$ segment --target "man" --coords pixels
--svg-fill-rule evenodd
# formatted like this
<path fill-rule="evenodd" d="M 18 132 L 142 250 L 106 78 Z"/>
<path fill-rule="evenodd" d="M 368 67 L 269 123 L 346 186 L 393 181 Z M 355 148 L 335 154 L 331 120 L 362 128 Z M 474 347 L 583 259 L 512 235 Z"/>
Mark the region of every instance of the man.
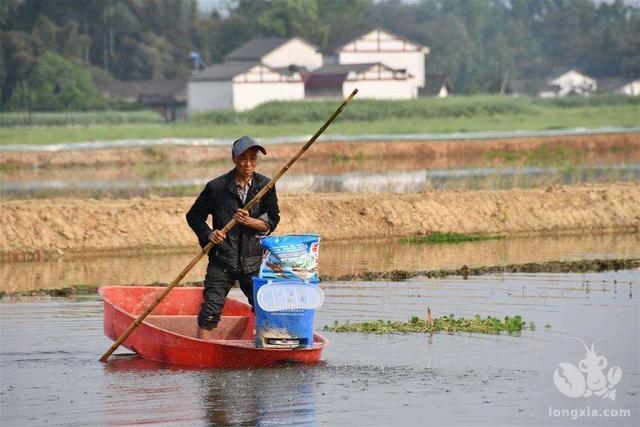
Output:
<path fill-rule="evenodd" d="M 186 216 L 187 222 L 198 238 L 201 248 L 212 242 L 216 244 L 209 253 L 209 262 L 204 283 L 204 299 L 198 318 L 198 324 L 201 329 L 200 334 L 204 334 L 203 330 L 212 330 L 217 326 L 228 293 L 237 280 L 241 289 L 253 307 L 253 290 L 252 277 L 258 274 L 262 258 L 262 249 L 258 238 L 271 233 L 276 227 L 280 219 L 275 187 L 266 193 L 264 197 L 248 211 L 241 208 L 248 202 L 269 182 L 269 178 L 255 172 L 258 151 L 266 155 L 266 150 L 249 136 L 244 136 L 234 142 L 232 148 L 232 159 L 236 167 L 229 172 L 207 183 L 204 189 L 196 200 Z M 238 223 L 226 234 L 220 230 L 234 217 Z M 206 222 L 208 215 L 212 215 L 213 231 Z"/>

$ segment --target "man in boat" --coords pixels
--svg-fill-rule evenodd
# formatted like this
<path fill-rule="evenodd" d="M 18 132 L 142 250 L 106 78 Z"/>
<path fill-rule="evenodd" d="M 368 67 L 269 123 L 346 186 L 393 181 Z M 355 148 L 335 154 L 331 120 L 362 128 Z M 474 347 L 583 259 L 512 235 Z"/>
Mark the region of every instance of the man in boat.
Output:
<path fill-rule="evenodd" d="M 228 293 L 237 280 L 241 289 L 253 307 L 253 292 L 252 275 L 257 277 L 262 259 L 262 250 L 259 238 L 272 232 L 280 221 L 279 210 L 275 187 L 266 193 L 262 200 L 247 211 L 241 208 L 248 202 L 271 180 L 267 177 L 255 172 L 259 152 L 266 156 L 266 149 L 249 136 L 243 136 L 234 142 L 232 148 L 232 158 L 235 168 L 227 173 L 208 182 L 186 216 L 187 222 L 198 238 L 201 248 L 212 242 L 216 245 L 209 252 L 209 261 L 204 283 L 204 301 L 197 319 L 200 329 L 211 330 L 217 326 Z M 226 234 L 220 231 L 233 217 L 238 223 Z M 213 230 L 207 223 L 208 215 L 212 216 Z"/>

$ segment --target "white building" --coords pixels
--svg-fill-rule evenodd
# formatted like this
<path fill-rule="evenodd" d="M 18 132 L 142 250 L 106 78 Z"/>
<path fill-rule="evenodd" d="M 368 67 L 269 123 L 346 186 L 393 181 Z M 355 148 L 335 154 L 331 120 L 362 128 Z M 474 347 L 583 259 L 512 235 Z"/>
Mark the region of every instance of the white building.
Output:
<path fill-rule="evenodd" d="M 215 64 L 192 75 L 188 82 L 188 109 L 189 113 L 217 110 L 226 110 L 245 111 L 268 101 L 304 100 L 305 89 L 301 73 L 322 67 L 322 55 L 316 46 L 299 37 L 287 38 L 270 37 L 252 39 L 229 53 L 222 64 Z"/>
<path fill-rule="evenodd" d="M 640 79 L 635 79 L 627 82 L 618 89 L 618 93 L 629 96 L 640 96 Z"/>
<path fill-rule="evenodd" d="M 545 88 L 539 92 L 539 96 L 544 97 L 548 97 L 565 96 L 571 94 L 578 94 L 583 95 L 595 93 L 597 89 L 597 81 L 573 69 L 561 72 L 556 74 L 547 80 L 547 84 Z"/>
<path fill-rule="evenodd" d="M 292 66 L 303 67 L 309 70 L 317 69 L 323 65 L 323 59 L 318 47 L 299 37 L 287 38 L 271 37 L 269 38 L 258 38 L 248 41 L 225 56 L 225 63 L 250 62 L 261 62 L 267 66 L 279 68 Z"/>
<path fill-rule="evenodd" d="M 417 89 L 425 87 L 425 57 L 430 52 L 429 48 L 379 28 L 370 31 L 338 48 L 338 63 L 346 64 L 381 63 L 395 70 L 405 70 L 410 77 L 409 82 Z"/>
<path fill-rule="evenodd" d="M 608 92 L 628 96 L 640 96 L 640 79 L 631 79 L 617 78 L 603 78 L 598 81 L 598 86 L 599 92 Z"/>
<path fill-rule="evenodd" d="M 381 63 L 363 63 L 361 64 L 346 64 L 326 65 L 314 71 L 307 76 L 305 89 L 306 97 L 347 97 L 354 89 L 358 88 L 358 99 L 412 99 L 417 97 L 417 89 L 411 82 L 413 77 L 404 70 L 395 70 Z"/>
<path fill-rule="evenodd" d="M 268 101 L 305 99 L 305 89 L 310 97 L 326 96 L 345 97 L 355 88 L 359 89 L 358 98 L 385 99 L 412 99 L 418 97 L 418 89 L 425 86 L 425 55 L 429 52 L 428 48 L 383 30 L 377 29 L 368 32 L 337 49 L 339 64 L 323 66 L 323 56 L 317 47 L 300 37 L 286 38 L 257 38 L 247 42 L 226 55 L 224 63 L 213 65 L 200 72 L 195 73 L 188 81 L 188 112 L 196 112 L 231 109 L 242 112 Z"/>
<path fill-rule="evenodd" d="M 188 113 L 218 110 L 232 110 L 241 111 L 251 109 L 265 102 L 276 100 L 300 100 L 304 98 L 305 90 L 304 83 L 299 72 L 288 68 L 280 68 L 270 67 L 259 62 L 240 62 L 232 63 L 215 64 L 193 75 L 188 82 Z"/>

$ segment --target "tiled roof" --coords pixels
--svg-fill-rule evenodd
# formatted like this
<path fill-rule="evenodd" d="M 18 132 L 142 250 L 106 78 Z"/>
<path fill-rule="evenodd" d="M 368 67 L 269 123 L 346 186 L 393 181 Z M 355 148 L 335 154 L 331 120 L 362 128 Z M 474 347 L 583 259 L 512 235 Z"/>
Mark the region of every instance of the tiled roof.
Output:
<path fill-rule="evenodd" d="M 262 57 L 291 40 L 290 38 L 274 37 L 270 37 L 268 38 L 255 38 L 245 43 L 228 53 L 225 57 L 225 61 L 259 61 Z"/>
<path fill-rule="evenodd" d="M 372 27 L 365 31 L 360 32 L 358 36 L 354 37 L 345 38 L 331 45 L 326 51 L 339 51 L 347 45 L 352 43 L 370 33 L 374 31 L 378 31 L 386 33 L 394 37 L 416 46 L 420 48 L 425 48 L 427 47 L 417 42 L 383 28 L 379 27 Z"/>
<path fill-rule="evenodd" d="M 149 97 L 151 96 L 165 98 L 174 98 L 179 100 L 184 94 L 186 89 L 186 80 L 177 80 L 151 80 L 121 81 L 117 80 L 105 82 L 96 82 L 95 85 L 98 90 L 103 93 L 107 93 L 112 98 L 132 98 Z"/>
<path fill-rule="evenodd" d="M 336 75 L 347 74 L 352 71 L 359 73 L 364 72 L 368 70 L 379 63 L 360 63 L 356 64 L 335 64 L 325 65 L 311 72 L 311 76 Z M 388 68 L 384 64 L 383 67 Z"/>
<path fill-rule="evenodd" d="M 192 81 L 221 81 L 230 80 L 234 77 L 247 71 L 260 63 L 255 61 L 253 62 L 231 63 L 214 64 L 199 72 L 194 73 L 189 80 Z"/>
<path fill-rule="evenodd" d="M 607 77 L 598 79 L 598 89 L 601 91 L 615 91 L 620 89 L 624 86 L 640 79 L 636 78 L 632 78 L 612 77 Z"/>

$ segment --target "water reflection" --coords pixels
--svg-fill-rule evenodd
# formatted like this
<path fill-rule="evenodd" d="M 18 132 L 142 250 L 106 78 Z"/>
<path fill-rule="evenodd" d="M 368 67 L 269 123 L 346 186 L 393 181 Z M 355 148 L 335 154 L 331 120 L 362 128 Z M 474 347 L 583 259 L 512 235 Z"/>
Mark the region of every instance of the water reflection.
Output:
<path fill-rule="evenodd" d="M 315 394 L 316 372 L 314 368 L 299 367 L 293 368 L 232 372 L 209 372 L 200 378 L 200 386 L 203 397 L 202 403 L 206 420 L 212 425 L 267 425 L 284 423 L 289 424 L 315 424 Z"/>
<path fill-rule="evenodd" d="M 321 251 L 320 274 L 330 276 L 351 275 L 368 271 L 386 271 L 397 270 L 418 271 L 442 269 L 458 269 L 464 264 L 470 267 L 477 266 L 514 264 L 560 260 L 573 260 L 603 258 L 640 258 L 640 233 L 620 234 L 529 237 L 470 242 L 460 244 L 420 245 L 403 244 L 396 240 L 371 240 L 327 241 L 322 243 Z M 41 289 L 49 289 L 81 284 L 94 285 L 168 283 L 194 257 L 194 248 L 174 253 L 152 253 L 139 255 L 81 258 L 62 258 L 56 261 L 0 262 L 0 290 L 8 292 Z M 206 270 L 206 262 L 200 262 L 188 274 L 182 282 L 202 281 Z"/>
<path fill-rule="evenodd" d="M 397 160 L 383 160 L 355 162 L 308 162 L 295 168 L 278 183 L 280 193 L 325 192 L 378 192 L 411 193 L 437 189 L 495 189 L 528 188 L 553 184 L 578 184 L 594 182 L 601 183 L 617 181 L 628 181 L 640 179 L 640 163 L 612 165 L 585 165 L 565 167 L 488 167 L 427 169 L 426 165 L 415 159 L 401 161 Z M 211 178 L 227 171 L 230 166 L 223 164 L 215 164 L 211 166 L 152 165 L 125 167 L 106 166 L 95 170 L 87 168 L 22 169 L 0 172 L 0 191 L 7 197 L 20 198 L 24 197 L 47 196 L 81 195 L 126 197 L 150 194 L 177 195 L 194 193 Z M 268 175 L 272 175 L 280 168 L 273 161 L 260 168 Z"/>
<path fill-rule="evenodd" d="M 110 379 L 108 391 L 118 396 L 135 394 L 150 399 L 160 391 L 165 399 L 168 394 L 179 396 L 181 417 L 176 417 L 175 408 L 167 410 L 165 414 L 156 413 L 153 420 L 147 415 L 135 422 L 154 422 L 165 423 L 169 421 L 193 422 L 197 420 L 209 425 L 259 425 L 280 424 L 286 420 L 286 424 L 315 424 L 316 387 L 318 371 L 324 364 L 309 366 L 285 366 L 281 368 L 275 368 L 252 370 L 211 370 L 186 368 L 143 359 L 133 354 L 114 356 L 104 369 Z M 120 401 L 107 409 L 111 418 L 109 424 L 116 425 L 122 423 L 122 415 L 129 412 L 130 408 L 122 407 Z M 186 375 L 192 375 L 195 382 L 186 396 L 182 388 L 172 384 L 172 379 Z M 133 378 L 147 378 L 136 387 L 131 384 Z"/>

